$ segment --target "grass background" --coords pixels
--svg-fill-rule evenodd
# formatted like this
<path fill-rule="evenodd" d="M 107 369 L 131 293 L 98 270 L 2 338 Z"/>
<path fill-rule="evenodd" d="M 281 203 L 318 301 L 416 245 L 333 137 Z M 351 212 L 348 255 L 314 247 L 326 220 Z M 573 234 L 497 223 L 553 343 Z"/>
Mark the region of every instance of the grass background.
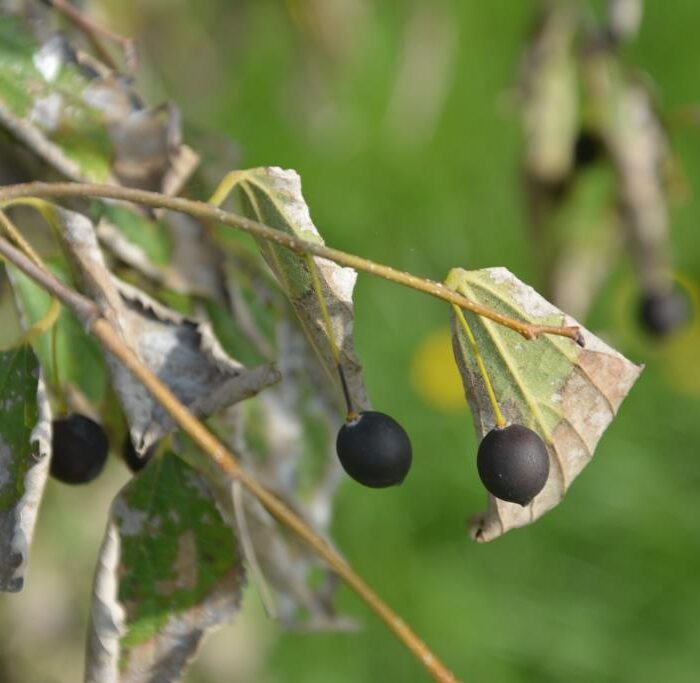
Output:
<path fill-rule="evenodd" d="M 474 467 L 476 444 L 467 408 L 445 411 L 428 401 L 411 378 L 416 355 L 427 337 L 447 327 L 447 308 L 436 302 L 363 274 L 356 290 L 356 338 L 374 405 L 402 421 L 415 444 L 413 473 L 400 488 L 373 492 L 347 482 L 338 498 L 333 537 L 353 565 L 465 682 L 696 682 L 700 656 L 700 502 L 700 340 L 693 337 L 671 347 L 656 347 L 633 334 L 630 264 L 621 262 L 598 300 L 588 324 L 647 369 L 562 505 L 536 523 L 482 547 L 470 542 L 464 520 L 486 504 Z M 506 266 L 526 282 L 537 280 L 518 178 L 520 126 L 509 95 L 536 4 L 505 0 L 490 2 L 248 1 L 196 0 L 94 3 L 113 26 L 140 38 L 150 100 L 171 96 L 181 107 L 196 142 L 199 131 L 213 128 L 231 140 L 231 149 L 212 148 L 210 167 L 276 165 L 297 169 L 316 224 L 330 245 L 439 280 L 452 267 Z M 66 681 L 78 679 L 89 581 L 107 504 L 123 471 L 117 466 L 89 495 L 51 484 L 27 586 L 53 599 L 46 605 L 28 591 L 0 616 L 6 653 L 22 663 L 29 680 Z M 420 681 L 428 679 L 394 637 L 345 589 L 340 589 L 339 606 L 361 619 L 365 627 L 356 634 L 286 634 L 264 620 L 256 594 L 249 590 L 239 622 L 211 639 L 187 679 L 190 683 Z M 699 100 L 697 29 L 700 7 L 696 1 L 648 2 L 640 37 L 626 52 L 654 80 L 661 107 L 668 112 Z M 673 145 L 691 192 L 685 204 L 673 210 L 673 245 L 678 271 L 700 283 L 697 193 L 700 189 L 700 128 L 672 128 Z M 427 47 L 418 69 L 402 85 L 401 74 L 412 48 L 423 39 Z M 60 635 L 21 616 L 43 611 L 68 626 Z M 23 627 L 48 655 L 45 670 L 34 658 Z"/>

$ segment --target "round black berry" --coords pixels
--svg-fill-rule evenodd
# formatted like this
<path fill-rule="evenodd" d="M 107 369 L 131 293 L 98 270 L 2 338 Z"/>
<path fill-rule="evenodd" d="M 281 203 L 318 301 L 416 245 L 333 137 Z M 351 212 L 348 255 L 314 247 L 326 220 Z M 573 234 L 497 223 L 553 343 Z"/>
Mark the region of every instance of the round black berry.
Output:
<path fill-rule="evenodd" d="M 109 448 L 108 440 L 102 427 L 90 418 L 79 414 L 73 414 L 65 418 L 54 420 L 52 424 L 53 432 L 50 472 L 53 477 L 67 484 L 80 484 L 90 482 L 100 474 L 105 464 Z"/>
<path fill-rule="evenodd" d="M 502 500 L 517 503 L 525 507 L 543 488 L 549 475 L 549 456 L 543 440 L 533 431 L 523 425 L 514 424 L 501 428 L 495 427 L 483 439 L 478 449 L 477 466 L 482 483 L 491 494 Z"/>
<path fill-rule="evenodd" d="M 346 472 L 359 483 L 372 488 L 382 488 L 400 484 L 408 473 L 412 460 L 412 449 L 408 435 L 398 422 L 384 413 L 373 411 L 360 412 L 356 418 L 346 422 L 339 431 L 336 444 L 336 448 L 341 464 Z"/>
<path fill-rule="evenodd" d="M 157 444 L 154 444 L 146 450 L 145 454 L 141 456 L 137 452 L 128 434 L 126 435 L 122 450 L 122 456 L 125 463 L 131 472 L 135 474 L 145 467 L 152 457 L 157 448 Z"/>
<path fill-rule="evenodd" d="M 678 290 L 671 289 L 658 291 L 648 291 L 643 294 L 639 308 L 639 322 L 649 334 L 660 338 L 668 335 L 683 326 L 690 319 L 690 308 L 687 300 Z"/>
<path fill-rule="evenodd" d="M 588 129 L 582 129 L 577 136 L 574 147 L 574 165 L 576 169 L 581 170 L 590 166 L 596 162 L 602 156 L 604 149 L 604 145 L 602 140 L 598 134 Z"/>

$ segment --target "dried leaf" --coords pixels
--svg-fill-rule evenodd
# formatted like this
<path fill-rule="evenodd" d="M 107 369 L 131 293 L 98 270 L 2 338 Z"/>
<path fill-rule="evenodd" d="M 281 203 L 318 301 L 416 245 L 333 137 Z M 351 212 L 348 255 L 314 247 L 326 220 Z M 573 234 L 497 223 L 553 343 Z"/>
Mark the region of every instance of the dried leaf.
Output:
<path fill-rule="evenodd" d="M 210 492 L 200 475 L 170 452 L 153 461 L 119 493 L 113 504 L 110 519 L 100 555 L 93 592 L 87 655 L 86 680 L 95 683 L 168 683 L 179 679 L 205 633 L 231 618 L 238 608 L 245 579 L 239 547 L 232 530 L 222 519 Z"/>
<path fill-rule="evenodd" d="M 235 185 L 240 189 L 245 215 L 307 241 L 322 244 L 323 240 L 313 223 L 301 192 L 301 180 L 296 172 L 275 167 L 263 167 L 235 173 Z M 332 352 L 332 343 L 327 336 L 318 299 L 314 291 L 308 264 L 304 257 L 260 239 L 258 243 L 262 255 L 288 297 L 311 346 L 319 357 L 332 383 L 337 386 L 338 380 L 337 365 Z M 355 406 L 360 409 L 369 409 L 369 403 L 363 381 L 361 365 L 355 353 L 352 335 L 353 317 L 352 295 L 357 276 L 356 271 L 319 257 L 313 257 L 331 323 L 333 337 L 341 353 L 341 361 Z"/>
<path fill-rule="evenodd" d="M 237 405 L 223 412 L 220 427 L 229 437 L 232 448 L 259 480 L 294 507 L 318 533 L 328 537 L 336 491 L 343 476 L 333 447 L 341 417 L 335 401 L 335 390 L 284 301 L 282 292 L 277 289 L 261 261 L 237 259 L 238 266 L 231 273 L 232 309 L 227 328 L 231 328 L 229 343 L 238 351 L 253 342 L 258 348 L 269 347 L 277 355 L 282 381 L 251 400 Z M 253 581 L 258 583 L 268 611 L 285 628 L 298 631 L 349 629 L 355 623 L 336 612 L 332 603 L 337 579 L 299 539 L 287 532 L 253 499 L 241 491 L 236 506 L 232 504 L 230 489 L 226 488 L 219 497 L 220 505 L 230 510 L 232 523 L 237 525 Z"/>
<path fill-rule="evenodd" d="M 324 372 L 293 321 L 282 319 L 278 324 L 277 344 L 282 382 L 250 401 L 227 411 L 229 433 L 233 435 L 233 448 L 261 482 L 291 504 L 319 534 L 328 536 L 332 517 L 334 498 L 343 475 L 334 448 L 340 417 Z M 333 574 L 305 544 L 282 528 L 253 498 L 243 495 L 245 520 L 237 519 L 239 527 L 248 528 L 254 555 L 265 582 L 272 591 L 274 615 L 285 628 L 309 630 L 347 629 L 354 624 L 349 619 L 338 615 L 332 604 L 335 582 Z M 319 586 L 319 573 L 326 578 Z"/>
<path fill-rule="evenodd" d="M 52 168 L 71 180 L 104 182 L 111 180 L 110 163 L 110 141 L 97 113 L 80 100 L 80 96 L 89 81 L 76 65 L 66 59 L 66 42 L 58 37 L 43 45 L 39 46 L 24 24 L 16 18 L 0 14 L 0 124 L 4 127 Z"/>
<path fill-rule="evenodd" d="M 60 34 L 39 45 L 24 22 L 0 12 L 0 124 L 53 169 L 71 180 L 87 182 L 106 182 L 157 190 L 170 194 L 179 192 L 198 164 L 198 156 L 182 143 L 179 112 L 172 104 L 150 109 L 145 108 L 127 81 L 112 74 L 106 66 L 77 50 Z"/>
<path fill-rule="evenodd" d="M 583 65 L 591 109 L 599 127 L 618 179 L 618 200 L 620 207 L 620 219 L 630 244 L 638 275 L 644 288 L 652 291 L 667 288 L 670 284 L 668 274 L 671 270 L 670 244 L 669 240 L 670 226 L 667 177 L 665 173 L 672 162 L 668 139 L 651 93 L 638 75 L 632 75 L 615 52 L 602 47 L 597 50 L 590 50 Z"/>
<path fill-rule="evenodd" d="M 564 310 L 577 319 L 584 319 L 601 286 L 620 257 L 621 237 L 616 213 L 613 207 L 615 198 L 614 174 L 608 166 L 601 165 L 577 175 L 566 197 L 548 218 L 549 225 L 545 227 L 548 243 L 539 245 L 541 269 L 544 273 L 546 283 L 544 293 L 558 307 Z"/>
<path fill-rule="evenodd" d="M 278 381 L 280 375 L 271 363 L 248 369 L 227 355 L 216 340 L 208 323 L 186 318 L 156 302 L 141 291 L 120 281 L 110 273 L 105 264 L 91 222 L 80 214 L 58 210 L 63 227 L 62 239 L 75 268 L 80 287 L 94 299 L 119 330 L 123 339 L 139 357 L 175 394 L 197 416 L 207 416 L 218 409 L 249 397 Z M 172 418 L 120 362 L 107 353 L 106 359 L 116 390 L 129 423 L 131 436 L 136 449 L 142 453 L 163 436 L 175 428 Z"/>
<path fill-rule="evenodd" d="M 576 53 L 576 37 L 579 21 L 579 9 L 572 3 L 565 2 L 549 4 L 540 18 L 522 61 L 520 79 L 520 88 L 525 136 L 524 168 L 527 175 L 545 188 L 562 183 L 572 169 L 574 142 L 579 124 L 579 112 Z"/>
<path fill-rule="evenodd" d="M 48 471 L 51 436 L 51 414 L 38 360 L 30 346 L 26 345 L 0 354 L 0 395 L 1 399 L 0 422 L 0 591 L 16 592 L 22 589 L 34 526 Z"/>
<path fill-rule="evenodd" d="M 112 74 L 107 74 L 93 80 L 82 93 L 83 101 L 100 113 L 111 143 L 112 153 L 112 170 L 119 183 L 125 186 L 173 194 L 179 192 L 198 164 L 199 158 L 193 151 L 182 144 L 180 115 L 176 105 L 168 103 L 149 109 L 145 108 L 127 81 Z"/>
<path fill-rule="evenodd" d="M 602 434 L 614 417 L 620 404 L 641 372 L 641 367 L 633 364 L 590 332 L 581 327 L 585 348 L 566 338 L 550 335 L 529 342 L 515 332 L 484 318 L 465 313 L 481 353 L 501 409 L 507 421 L 523 424 L 537 432 L 545 441 L 550 457 L 550 476 L 543 490 L 527 508 L 489 496 L 489 509 L 471 520 L 471 534 L 479 542 L 489 541 L 514 528 L 529 524 L 559 503 L 569 486 L 590 460 Z M 448 277 L 446 285 L 472 300 L 504 314 L 537 324 L 579 325 L 576 321 L 564 314 L 503 267 L 472 271 L 454 269 Z M 494 427 L 495 421 L 480 372 L 461 327 L 453 321 L 453 345 L 478 437 L 482 437 Z"/>

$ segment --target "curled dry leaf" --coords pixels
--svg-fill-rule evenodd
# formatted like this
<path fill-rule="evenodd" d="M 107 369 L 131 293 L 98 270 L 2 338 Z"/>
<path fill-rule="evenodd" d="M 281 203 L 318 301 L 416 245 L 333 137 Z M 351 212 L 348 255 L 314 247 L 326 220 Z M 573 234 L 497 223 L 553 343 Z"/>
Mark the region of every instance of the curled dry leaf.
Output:
<path fill-rule="evenodd" d="M 544 10 L 523 57 L 520 72 L 520 96 L 525 136 L 523 165 L 526 176 L 534 185 L 533 189 L 541 193 L 564 182 L 573 167 L 573 146 L 579 124 L 579 111 L 576 53 L 575 41 L 579 20 L 579 10 L 574 3 L 552 3 Z"/>
<path fill-rule="evenodd" d="M 200 475 L 170 452 L 153 461 L 119 493 L 113 504 L 98 563 L 93 592 L 87 653 L 86 680 L 92 683 L 167 683 L 178 681 L 204 634 L 232 617 L 239 607 L 245 576 L 239 546 L 231 528 L 222 520 L 212 496 Z"/>
<path fill-rule="evenodd" d="M 324 243 L 311 219 L 308 207 L 302 195 L 300 176 L 294 171 L 270 166 L 237 172 L 229 176 L 232 185 L 239 188 L 245 213 L 248 217 L 309 242 Z M 340 389 L 338 382 L 337 364 L 332 353 L 332 342 L 327 336 L 320 305 L 314 289 L 307 259 L 303 256 L 263 240 L 258 240 L 258 245 L 265 260 L 288 297 L 312 348 L 318 356 L 326 370 L 330 381 Z M 363 380 L 361 364 L 355 353 L 352 334 L 353 320 L 353 308 L 352 295 L 357 276 L 355 269 L 340 266 L 324 258 L 313 257 L 329 316 L 334 340 L 340 352 L 342 364 L 354 404 L 358 409 L 365 410 L 370 408 Z"/>
<path fill-rule="evenodd" d="M 182 142 L 178 109 L 169 103 L 150 109 L 144 107 L 129 82 L 115 74 L 96 59 L 79 51 L 62 35 L 52 35 L 41 46 L 32 34 L 31 23 L 0 12 L 0 124 L 50 168 L 71 180 L 87 182 L 106 182 L 162 191 L 170 195 L 179 192 L 198 164 L 198 156 Z"/>
<path fill-rule="evenodd" d="M 652 94 L 638 73 L 632 75 L 614 51 L 601 46 L 588 51 L 583 68 L 590 104 L 616 173 L 620 221 L 625 230 L 641 283 L 647 289 L 663 289 L 669 286 L 670 261 L 669 171 L 672 165 L 669 143 Z"/>
<path fill-rule="evenodd" d="M 277 345 L 282 382 L 249 402 L 235 406 L 227 412 L 228 431 L 232 436 L 234 449 L 260 481 L 292 505 L 318 533 L 328 536 L 334 499 L 342 473 L 333 447 L 339 421 L 339 415 L 325 374 L 293 320 L 282 318 L 277 325 Z M 280 526 L 256 500 L 241 491 L 242 504 L 234 509 L 240 537 L 246 537 L 250 565 L 257 564 L 262 580 L 272 593 L 267 609 L 286 628 L 298 630 L 331 630 L 346 629 L 354 625 L 350 620 L 337 614 L 332 603 L 335 584 L 334 576 L 308 547 Z M 320 585 L 317 581 L 320 571 L 325 575 Z"/>
<path fill-rule="evenodd" d="M 0 353 L 0 587 L 0 591 L 16 592 L 22 589 L 33 531 L 47 476 L 51 443 L 51 412 L 38 360 L 30 346 L 26 345 Z"/>
<path fill-rule="evenodd" d="M 118 182 L 124 186 L 175 194 L 179 192 L 198 164 L 198 156 L 182 143 L 181 123 L 179 111 L 173 103 L 166 103 L 149 109 L 145 108 L 129 83 L 122 78 L 113 74 L 106 74 L 92 80 L 82 93 L 82 100 L 100 114 L 110 140 L 112 152 L 111 163 L 112 171 Z"/>
<path fill-rule="evenodd" d="M 526 507 L 489 497 L 488 511 L 471 519 L 470 528 L 473 539 L 482 542 L 491 540 L 511 529 L 529 524 L 558 504 L 573 481 L 591 459 L 597 444 L 642 369 L 628 360 L 589 331 L 581 327 L 585 348 L 566 338 L 550 335 L 528 342 L 517 333 L 486 319 L 464 312 L 476 340 L 502 412 L 507 421 L 522 424 L 536 431 L 546 443 L 550 458 L 550 476 L 542 492 Z M 567 316 L 503 267 L 474 271 L 452 269 L 445 284 L 472 300 L 507 315 L 535 324 L 578 325 L 575 320 Z M 473 417 L 477 435 L 480 439 L 495 426 L 495 420 L 478 366 L 461 326 L 453 320 L 453 348 Z"/>
<path fill-rule="evenodd" d="M 92 224 L 85 216 L 59 209 L 63 243 L 73 265 L 80 286 L 98 305 L 119 331 L 123 339 L 138 356 L 175 394 L 197 416 L 207 416 L 218 409 L 254 395 L 279 380 L 279 373 L 271 363 L 248 369 L 227 355 L 216 339 L 208 323 L 186 318 L 160 304 L 138 289 L 120 281 L 111 274 L 105 265 Z M 175 428 L 173 420 L 141 384 L 110 354 L 105 355 L 115 388 L 127 418 L 133 443 L 138 452 L 143 453 L 160 438 Z"/>

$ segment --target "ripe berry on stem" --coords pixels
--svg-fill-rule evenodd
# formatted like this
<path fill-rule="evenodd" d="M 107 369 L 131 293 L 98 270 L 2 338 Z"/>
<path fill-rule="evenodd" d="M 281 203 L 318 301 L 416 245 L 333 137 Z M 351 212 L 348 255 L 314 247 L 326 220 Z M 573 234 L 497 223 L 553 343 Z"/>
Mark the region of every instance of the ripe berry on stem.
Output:
<path fill-rule="evenodd" d="M 412 450 L 409 438 L 402 426 L 390 416 L 376 411 L 367 411 L 349 415 L 347 422 L 340 429 L 337 437 L 336 448 L 341 464 L 348 475 L 363 485 L 374 488 L 382 488 L 400 484 L 408 473 L 412 460 Z"/>
<path fill-rule="evenodd" d="M 600 136 L 594 131 L 584 128 L 579 132 L 574 145 L 574 165 L 576 169 L 583 169 L 592 165 L 601 157 L 604 152 L 604 143 Z"/>
<path fill-rule="evenodd" d="M 81 484 L 90 482 L 100 474 L 105 464 L 109 448 L 107 436 L 100 425 L 85 415 L 72 414 L 67 417 L 53 421 L 52 453 L 50 465 L 50 473 L 55 479 L 68 484 Z"/>
<path fill-rule="evenodd" d="M 495 427 L 484 437 L 479 447 L 477 457 L 477 467 L 482 483 L 491 494 L 502 500 L 526 506 L 543 488 L 549 475 L 549 456 L 544 442 L 535 432 L 520 424 L 513 424 L 503 427 Z"/>

